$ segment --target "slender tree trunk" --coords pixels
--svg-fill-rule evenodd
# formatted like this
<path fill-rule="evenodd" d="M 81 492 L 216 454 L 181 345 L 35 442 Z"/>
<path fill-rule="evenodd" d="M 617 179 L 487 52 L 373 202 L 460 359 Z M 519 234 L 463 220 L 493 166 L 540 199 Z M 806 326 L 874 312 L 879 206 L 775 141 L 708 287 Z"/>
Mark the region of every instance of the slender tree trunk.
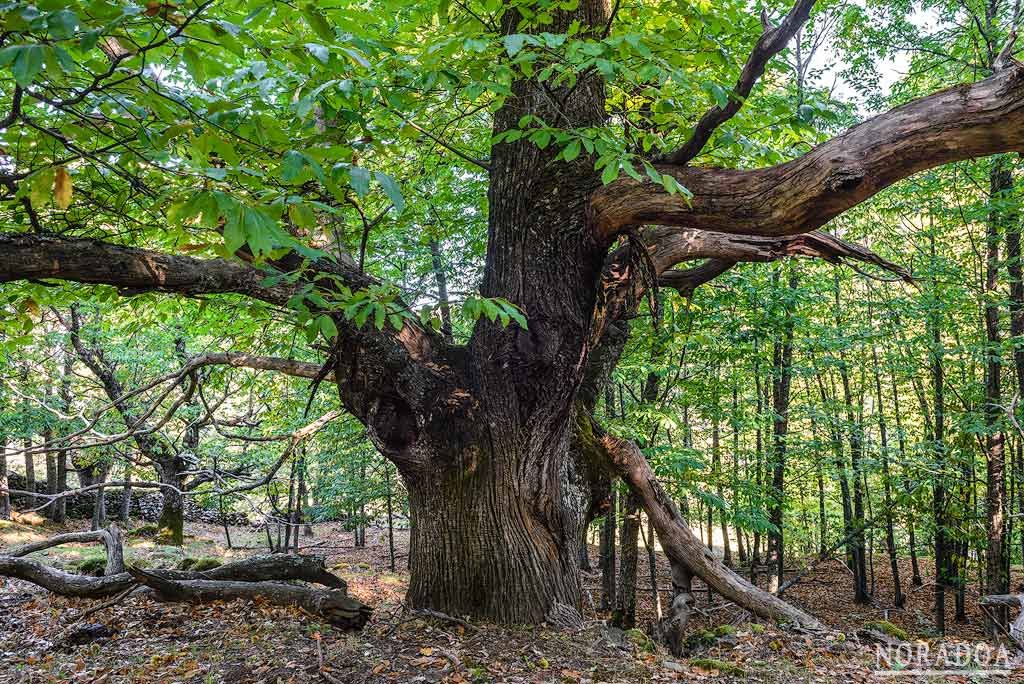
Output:
<path fill-rule="evenodd" d="M 993 203 L 986 226 L 986 264 L 984 313 L 986 340 L 985 438 L 987 487 L 986 500 L 988 524 L 985 591 L 989 594 L 1005 594 L 1008 590 L 1004 553 L 1006 534 L 1005 451 L 1004 436 L 1002 431 L 1001 382 L 1002 365 L 999 328 L 999 305 L 997 299 L 1000 233 L 1003 226 L 1016 222 L 1016 218 L 1002 205 L 1006 203 L 1013 188 L 1013 178 L 1005 156 L 993 159 L 990 175 L 990 196 Z M 987 620 L 987 630 L 990 637 L 996 637 L 1007 622 L 1007 612 L 1004 606 L 993 610 L 994 620 Z"/>
<path fill-rule="evenodd" d="M 618 588 L 618 605 L 613 618 L 613 624 L 623 629 L 630 629 L 636 626 L 636 594 L 639 536 L 641 521 L 641 500 L 633 493 L 627 496 L 622 525 L 621 559 Z"/>
<path fill-rule="evenodd" d="M 44 449 L 46 488 L 47 494 L 54 495 L 57 491 L 57 465 L 56 452 L 51 450 L 53 442 L 53 429 L 48 425 L 41 431 L 42 443 Z M 57 516 L 56 503 L 50 499 L 50 503 L 44 511 L 46 515 L 51 521 L 55 521 Z M 44 395 L 44 401 L 48 404 L 52 396 L 51 387 L 48 383 Z"/>
<path fill-rule="evenodd" d="M 442 322 L 441 331 L 446 340 L 451 340 L 452 334 L 452 323 L 446 275 L 438 242 L 432 239 L 429 244 L 432 258 L 432 264 L 438 295 L 439 310 Z"/>
<path fill-rule="evenodd" d="M 33 445 L 32 438 L 27 436 L 23 440 L 25 474 L 26 482 L 26 490 L 33 493 L 28 497 L 30 505 L 35 507 L 37 499 L 36 493 L 35 462 L 35 455 L 31 452 Z"/>
<path fill-rule="evenodd" d="M 824 555 L 826 549 L 827 539 L 827 522 L 825 492 L 823 470 L 821 460 L 816 460 L 816 478 L 818 494 L 818 511 L 819 541 L 819 555 Z"/>
<path fill-rule="evenodd" d="M 119 517 L 121 521 L 126 523 L 129 521 L 131 514 L 132 494 L 133 490 L 132 483 L 132 471 L 131 462 L 125 463 L 125 484 L 122 491 L 122 497 L 121 508 Z"/>
<path fill-rule="evenodd" d="M 48 427 L 41 432 L 42 442 L 45 451 L 45 466 L 46 488 L 47 493 L 51 495 L 57 493 L 57 480 L 58 482 L 56 452 L 51 451 L 53 440 L 53 430 Z M 57 516 L 56 504 L 52 499 L 50 505 L 45 509 L 45 513 L 51 521 L 55 521 Z"/>
<path fill-rule="evenodd" d="M 391 476 L 390 470 L 391 466 L 389 462 L 385 461 L 384 466 L 386 494 L 386 506 L 388 533 L 389 568 L 392 573 L 396 572 L 396 566 L 394 534 L 393 494 Z"/>
<path fill-rule="evenodd" d="M 716 389 L 715 405 L 714 409 L 715 413 L 712 422 L 712 472 L 715 479 L 716 493 L 720 502 L 725 502 L 724 493 L 723 476 L 721 460 L 721 423 Z M 723 553 L 723 560 L 727 566 L 732 566 L 731 548 L 728 536 L 727 519 L 727 513 L 724 507 L 719 510 L 720 531 L 722 535 Z M 709 524 L 709 540 L 711 537 L 712 528 Z"/>
<path fill-rule="evenodd" d="M 781 338 L 773 345 L 773 375 L 772 382 L 773 436 L 771 449 L 772 461 L 772 504 L 769 517 L 774 529 L 769 539 L 771 557 L 775 565 L 775 571 L 769 589 L 774 592 L 784 581 L 785 564 L 783 522 L 786 450 L 787 446 L 793 349 L 794 321 L 792 300 L 798 285 L 796 273 L 791 272 L 788 284 L 789 294 L 783 294 L 785 317 Z M 781 272 L 777 269 L 773 276 L 774 287 L 777 291 Z"/>
<path fill-rule="evenodd" d="M 756 491 L 762 491 L 763 434 L 763 413 L 765 404 L 761 379 L 758 343 L 755 337 L 754 344 L 754 355 L 753 372 L 755 383 L 756 402 L 755 429 L 755 465 L 754 482 Z M 761 543 L 761 536 L 759 528 L 754 530 L 753 535 L 750 572 L 750 581 L 756 585 L 758 567 L 761 563 L 760 551 Z"/>
<path fill-rule="evenodd" d="M 879 429 L 880 455 L 883 483 L 883 504 L 885 508 L 886 542 L 890 563 L 890 568 L 893 584 L 895 607 L 902 607 L 905 601 L 901 585 L 894 528 L 892 488 L 892 478 L 889 465 L 889 452 L 887 428 L 878 360 L 877 349 L 872 345 L 872 352 L 873 372 L 876 395 Z"/>
<path fill-rule="evenodd" d="M 650 588 L 652 595 L 652 601 L 655 611 L 656 620 L 660 621 L 662 618 L 662 607 L 658 584 L 657 559 L 655 545 L 656 539 L 654 526 L 652 521 L 648 519 L 646 534 L 644 536 L 644 543 L 648 558 Z"/>
<path fill-rule="evenodd" d="M 850 456 L 852 488 L 852 527 L 854 534 L 851 542 L 854 586 L 854 602 L 865 605 L 871 601 L 867 585 L 866 548 L 863 524 L 865 520 L 863 479 L 862 474 L 863 442 L 863 427 L 855 415 L 855 402 L 851 387 L 848 367 L 845 355 L 839 354 L 839 371 L 842 387 L 846 414 Z M 840 283 L 837 274 L 834 283 L 835 312 L 837 329 L 841 329 Z"/>
<path fill-rule="evenodd" d="M 932 508 L 934 528 L 934 559 L 936 571 L 934 611 L 936 632 L 945 634 L 945 597 L 949 579 L 946 512 L 948 503 L 945 480 L 946 457 L 944 441 L 944 385 L 943 348 L 941 336 L 941 315 L 937 300 L 938 296 L 937 279 L 933 275 L 932 282 L 933 305 L 928 317 L 931 341 L 930 359 L 934 409 L 934 419 L 932 440 L 936 466 L 933 484 Z M 930 244 L 933 270 L 935 266 L 935 235 L 933 226 L 930 232 Z"/>
<path fill-rule="evenodd" d="M 0 433 L 0 519 L 10 519 L 11 509 L 9 492 L 7 490 L 8 486 L 7 445 L 7 435 Z"/>
<path fill-rule="evenodd" d="M 909 496 L 911 492 L 910 480 L 907 474 L 907 463 L 906 434 L 902 422 L 902 416 L 899 389 L 896 377 L 895 371 L 891 371 L 890 376 L 892 392 L 895 423 L 897 434 L 902 475 L 901 479 L 904 492 Z M 911 585 L 917 587 L 923 586 L 923 582 L 920 571 L 917 550 L 916 533 L 914 521 L 915 514 L 911 511 L 907 516 L 906 522 L 908 534 L 908 544 L 912 569 Z"/>
<path fill-rule="evenodd" d="M 616 593 L 616 580 L 617 576 L 616 557 L 617 513 L 618 492 L 613 488 L 610 497 L 610 502 L 602 524 L 600 541 L 601 553 L 602 586 L 601 599 L 601 611 L 612 611 L 617 604 Z"/>
<path fill-rule="evenodd" d="M 732 390 L 732 485 L 731 489 L 733 502 L 733 506 L 740 506 L 740 499 L 737 486 L 740 481 L 739 467 L 740 451 L 740 427 L 738 393 L 737 384 L 734 380 Z M 736 525 L 736 537 L 738 558 L 741 565 L 747 561 L 747 556 L 742 529 Z"/>

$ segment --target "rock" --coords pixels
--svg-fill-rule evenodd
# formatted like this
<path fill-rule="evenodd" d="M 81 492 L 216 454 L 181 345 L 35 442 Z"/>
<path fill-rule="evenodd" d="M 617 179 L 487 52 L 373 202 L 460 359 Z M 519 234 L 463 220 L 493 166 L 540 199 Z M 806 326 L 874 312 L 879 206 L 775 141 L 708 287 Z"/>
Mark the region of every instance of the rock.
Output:
<path fill-rule="evenodd" d="M 683 665 L 677 662 L 667 660 L 662 662 L 662 666 L 667 669 L 674 672 L 686 672 L 687 668 Z"/>

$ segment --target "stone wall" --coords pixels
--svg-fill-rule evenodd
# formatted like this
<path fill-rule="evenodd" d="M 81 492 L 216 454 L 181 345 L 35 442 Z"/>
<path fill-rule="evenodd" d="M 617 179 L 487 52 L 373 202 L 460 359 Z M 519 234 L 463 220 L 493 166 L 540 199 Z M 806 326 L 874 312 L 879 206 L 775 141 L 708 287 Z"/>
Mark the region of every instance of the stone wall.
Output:
<path fill-rule="evenodd" d="M 149 521 L 158 521 L 162 505 L 162 498 L 158 490 L 132 488 L 129 517 Z M 67 517 L 77 519 L 90 519 L 95 505 L 97 491 L 92 491 L 68 497 L 66 505 Z M 222 523 L 219 511 L 214 508 L 205 508 L 196 503 L 195 497 L 185 497 L 184 518 L 191 522 Z M 105 490 L 104 497 L 108 517 L 116 517 L 120 515 L 124 493 L 122 486 Z M 9 489 L 27 490 L 25 478 L 20 474 L 8 472 Z M 12 505 L 17 509 L 33 508 L 44 501 L 31 505 L 28 495 L 12 495 Z M 245 514 L 228 511 L 227 516 L 229 525 L 247 525 L 251 523 Z M 35 492 L 46 493 L 46 482 L 36 480 Z"/>

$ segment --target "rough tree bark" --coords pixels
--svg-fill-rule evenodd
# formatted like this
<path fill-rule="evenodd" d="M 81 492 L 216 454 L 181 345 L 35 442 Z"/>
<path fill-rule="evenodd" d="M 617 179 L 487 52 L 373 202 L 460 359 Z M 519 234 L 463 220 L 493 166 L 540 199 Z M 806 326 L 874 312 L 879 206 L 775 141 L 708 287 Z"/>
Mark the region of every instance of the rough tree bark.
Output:
<path fill-rule="evenodd" d="M 658 167 L 694 193 L 689 200 L 650 182 L 623 178 L 602 187 L 590 157 L 555 162 L 556 148 L 541 149 L 524 139 L 494 145 L 488 164 L 488 240 L 481 294 L 508 299 L 527 313 L 529 329 L 479 320 L 467 346 L 448 344 L 442 336 L 407 319 L 401 329 L 361 329 L 335 313 L 340 340 L 332 354 L 334 377 L 344 407 L 365 424 L 369 438 L 397 467 L 408 488 L 412 519 L 410 605 L 508 622 L 574 621 L 581 601 L 578 551 L 598 478 L 585 451 L 572 447 L 590 422 L 575 409 L 591 364 L 610 346 L 608 332 L 636 313 L 636 301 L 657 281 L 686 293 L 742 261 L 771 261 L 796 254 L 838 261 L 857 259 L 891 268 L 867 251 L 815 231 L 832 218 L 913 173 L 948 162 L 1024 148 L 1024 69 L 1013 67 L 982 81 L 933 94 L 870 120 L 786 164 L 753 171 L 690 167 L 693 150 L 668 155 Z M 36 233 L 0 233 L 0 281 L 53 278 L 114 285 L 130 292 L 237 293 L 283 306 L 304 283 L 267 284 L 266 272 L 239 261 L 203 259 Z M 609 438 L 620 467 L 615 470 L 638 493 L 674 565 L 703 578 L 715 591 L 760 615 L 816 626 L 815 619 L 744 582 L 721 564 L 692 536 L 641 455 Z M 493 121 L 495 134 L 516 127 L 524 115 L 577 127 L 604 125 L 607 113 L 601 76 L 588 69 L 571 88 L 518 79 Z M 801 0 L 777 27 L 769 27 L 754 49 L 727 108 L 713 108 L 696 127 L 690 147 L 700 151 L 717 127 L 733 116 L 771 56 L 778 53 L 806 18 L 813 2 Z M 563 32 L 578 21 L 579 35 L 600 35 L 609 21 L 609 7 L 600 0 L 583 0 L 575 10 L 555 10 L 543 31 Z M 322 259 L 308 265 L 293 253 L 267 262 L 268 269 L 319 271 L 355 290 L 376 282 L 351 263 Z M 508 8 L 500 24 L 505 34 L 520 31 L 518 11 Z M 693 268 L 675 269 L 677 263 L 704 260 Z"/>

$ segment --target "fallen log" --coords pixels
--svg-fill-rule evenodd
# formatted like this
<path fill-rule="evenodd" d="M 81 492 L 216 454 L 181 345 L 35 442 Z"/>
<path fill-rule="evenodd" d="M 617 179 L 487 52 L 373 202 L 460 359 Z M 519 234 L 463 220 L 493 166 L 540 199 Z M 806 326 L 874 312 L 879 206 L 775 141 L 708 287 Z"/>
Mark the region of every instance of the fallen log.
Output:
<path fill-rule="evenodd" d="M 101 577 L 97 577 L 68 573 L 46 565 L 33 559 L 0 556 L 0 576 L 10 577 L 31 582 L 59 595 L 83 598 L 102 598 L 122 592 L 133 584 L 132 576 L 126 572 Z"/>
<path fill-rule="evenodd" d="M 1021 640 L 1024 639 L 1024 594 L 1002 594 L 1000 595 L 988 595 L 980 597 L 979 604 L 986 613 L 992 618 L 991 611 L 987 611 L 985 607 L 996 606 L 1020 609 L 1020 612 L 1006 630 L 1004 630 L 1017 645 L 1019 647 L 1024 647 Z"/>
<path fill-rule="evenodd" d="M 244 582 L 298 580 L 319 584 L 335 589 L 348 590 L 344 580 L 327 571 L 323 559 L 319 557 L 288 554 L 273 554 L 238 560 L 203 572 L 165 569 L 149 570 L 152 574 L 171 580 L 223 580 Z M 64 572 L 35 560 L 0 555 L 0 575 L 32 582 L 56 594 L 84 598 L 102 598 L 115 595 L 127 589 L 137 582 L 128 571 L 100 577 L 87 576 Z"/>
<path fill-rule="evenodd" d="M 148 587 L 157 600 L 192 603 L 196 604 L 222 600 L 226 601 L 238 599 L 253 600 L 257 598 L 275 605 L 295 606 L 324 619 L 332 625 L 345 629 L 360 629 L 365 625 L 371 613 L 371 609 L 357 600 L 349 597 L 344 589 L 322 589 L 263 581 L 250 582 L 211 580 L 174 580 L 130 566 L 129 572 L 135 581 Z"/>
<path fill-rule="evenodd" d="M 107 529 L 61 534 L 47 539 L 0 551 L 0 556 L 19 558 L 34 552 L 69 543 L 83 543 L 100 542 L 106 547 L 107 559 L 104 575 L 114 575 L 125 571 L 120 530 L 116 523 L 112 523 Z"/>
<path fill-rule="evenodd" d="M 260 599 L 275 605 L 297 606 L 339 628 L 358 629 L 365 624 L 371 612 L 369 607 L 348 596 L 345 581 L 328 571 L 323 558 L 290 554 L 263 555 L 239 560 L 204 571 L 163 569 L 143 570 L 133 567 L 125 571 L 120 533 L 116 524 L 105 530 L 65 534 L 10 549 L 0 557 L 0 575 L 28 581 L 59 595 L 83 598 L 103 598 L 116 595 L 128 596 L 135 587 L 140 587 L 139 594 L 148 594 L 159 600 L 195 603 L 239 599 Z M 107 572 L 103 577 L 97 577 L 68 573 L 24 556 L 34 552 L 63 544 L 102 541 L 107 549 Z M 279 583 L 283 581 L 299 580 L 329 587 L 325 589 Z"/>

